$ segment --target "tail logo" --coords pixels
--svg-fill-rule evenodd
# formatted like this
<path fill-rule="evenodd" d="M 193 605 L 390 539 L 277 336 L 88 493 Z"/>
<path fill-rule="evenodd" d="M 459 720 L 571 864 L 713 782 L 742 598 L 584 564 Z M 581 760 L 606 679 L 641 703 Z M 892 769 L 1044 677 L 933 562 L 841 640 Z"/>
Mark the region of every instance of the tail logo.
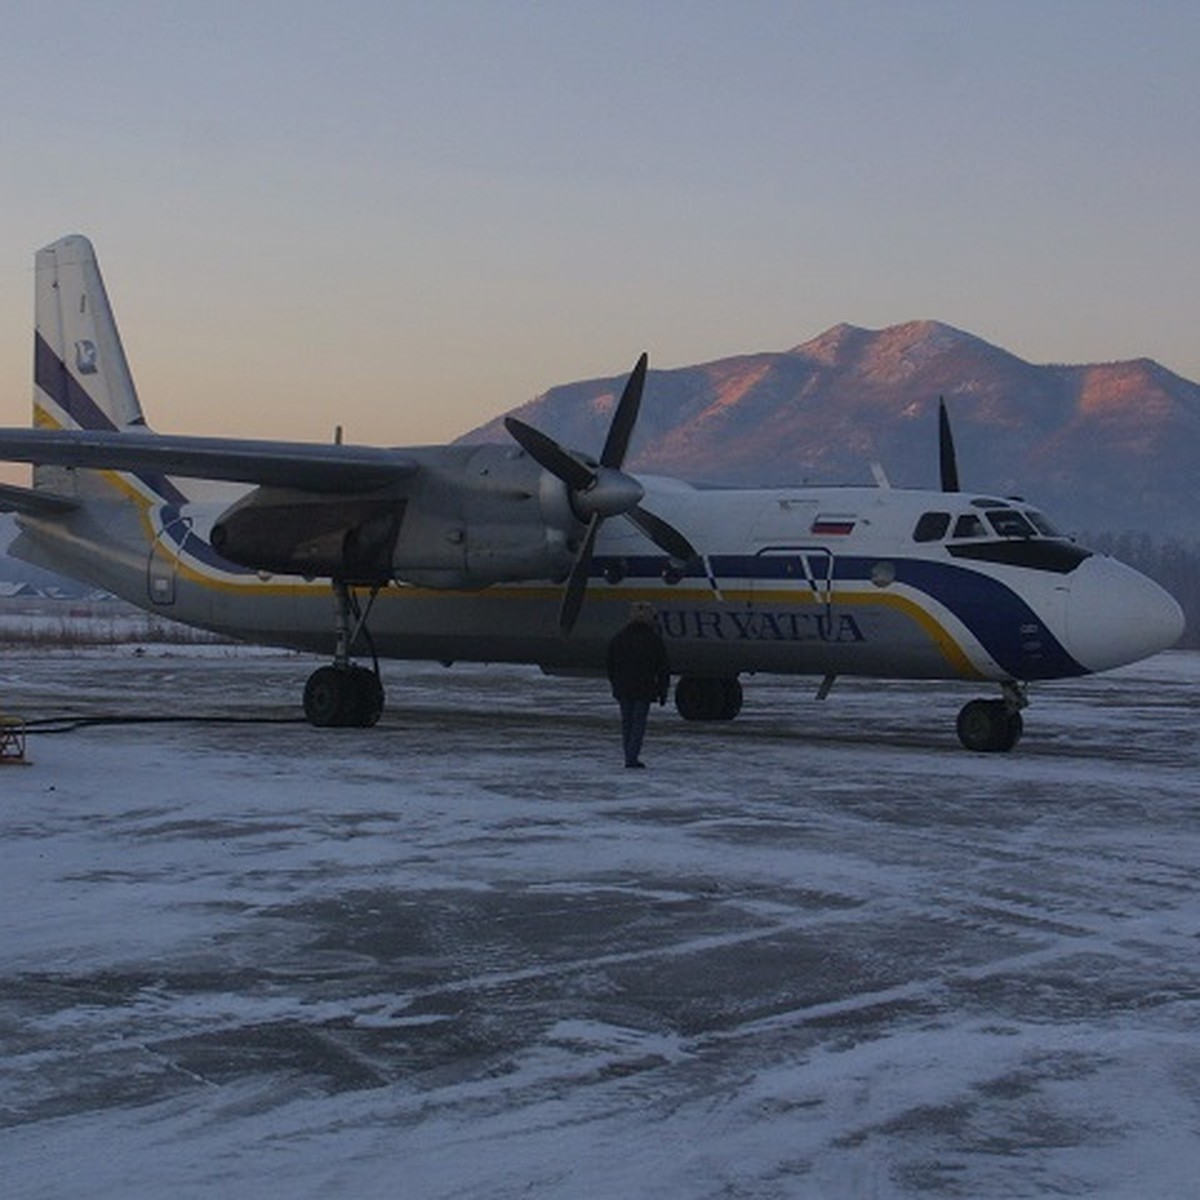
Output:
<path fill-rule="evenodd" d="M 96 374 L 98 370 L 98 353 L 95 342 L 85 339 L 74 342 L 76 368 L 79 374 L 86 375 Z"/>

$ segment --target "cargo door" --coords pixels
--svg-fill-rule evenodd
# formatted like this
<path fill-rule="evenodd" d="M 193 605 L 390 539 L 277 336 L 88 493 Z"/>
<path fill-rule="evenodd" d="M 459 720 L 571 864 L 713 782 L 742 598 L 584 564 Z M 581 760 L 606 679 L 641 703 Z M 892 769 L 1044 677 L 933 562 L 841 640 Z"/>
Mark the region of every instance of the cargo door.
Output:
<path fill-rule="evenodd" d="M 149 599 L 156 607 L 171 607 L 176 599 L 179 558 L 188 538 L 192 536 L 192 519 L 178 515 L 163 526 L 151 545 L 147 569 L 147 586 Z"/>

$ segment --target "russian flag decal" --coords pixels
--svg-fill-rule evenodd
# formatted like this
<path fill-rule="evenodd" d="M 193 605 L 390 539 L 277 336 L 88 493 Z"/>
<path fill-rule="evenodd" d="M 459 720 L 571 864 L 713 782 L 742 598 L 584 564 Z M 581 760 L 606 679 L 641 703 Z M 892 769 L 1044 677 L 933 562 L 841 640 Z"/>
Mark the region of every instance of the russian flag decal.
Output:
<path fill-rule="evenodd" d="M 829 514 L 820 514 L 814 520 L 811 527 L 811 534 L 818 535 L 845 536 L 852 532 L 856 523 L 856 517 L 851 515 Z"/>

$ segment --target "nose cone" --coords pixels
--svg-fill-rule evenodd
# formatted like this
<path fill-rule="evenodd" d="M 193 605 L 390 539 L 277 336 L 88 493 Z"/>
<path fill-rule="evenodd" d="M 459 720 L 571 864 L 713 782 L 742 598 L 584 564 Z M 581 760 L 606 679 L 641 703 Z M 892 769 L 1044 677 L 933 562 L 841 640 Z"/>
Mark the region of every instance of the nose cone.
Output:
<path fill-rule="evenodd" d="M 1183 613 L 1175 599 L 1155 582 L 1117 560 L 1094 554 L 1072 571 L 1066 621 L 1066 642 L 1069 652 L 1087 671 L 1101 671 L 1141 660 L 1174 645 L 1182 635 L 1185 623 Z"/>

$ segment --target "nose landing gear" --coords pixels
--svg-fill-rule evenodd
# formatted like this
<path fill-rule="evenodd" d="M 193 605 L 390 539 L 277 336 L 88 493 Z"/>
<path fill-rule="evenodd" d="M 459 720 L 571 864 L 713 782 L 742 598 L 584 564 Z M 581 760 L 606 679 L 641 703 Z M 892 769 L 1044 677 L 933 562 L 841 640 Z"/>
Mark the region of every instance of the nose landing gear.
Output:
<path fill-rule="evenodd" d="M 1029 704 L 1024 687 L 1013 681 L 1001 684 L 1005 697 L 1000 700 L 975 699 L 964 705 L 957 718 L 957 733 L 961 743 L 966 749 L 978 752 L 1008 752 L 1017 744 L 1023 732 L 1023 719 L 1020 711 Z"/>

